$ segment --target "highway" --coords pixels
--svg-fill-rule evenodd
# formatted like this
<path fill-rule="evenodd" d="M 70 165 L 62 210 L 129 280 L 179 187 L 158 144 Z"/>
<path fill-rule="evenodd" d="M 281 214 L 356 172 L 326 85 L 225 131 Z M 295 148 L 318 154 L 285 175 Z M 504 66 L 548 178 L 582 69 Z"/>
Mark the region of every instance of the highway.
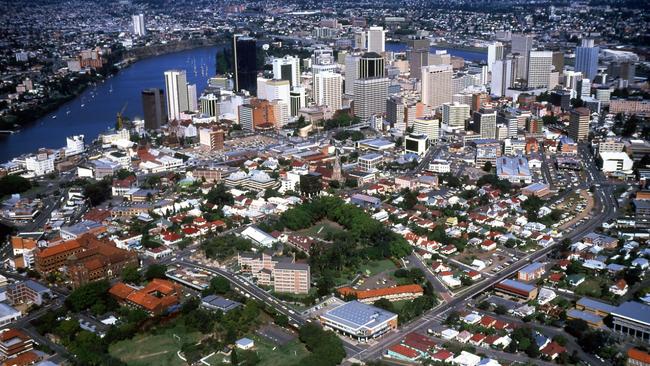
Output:
<path fill-rule="evenodd" d="M 593 231 L 604 222 L 615 217 L 617 210 L 617 203 L 613 196 L 613 186 L 607 183 L 604 177 L 593 165 L 593 158 L 586 155 L 585 160 L 589 174 L 589 183 L 599 184 L 600 188 L 594 194 L 595 204 L 592 217 L 557 239 L 554 244 L 530 254 L 522 258 L 494 276 L 484 280 L 474 285 L 461 294 L 447 302 L 443 303 L 432 309 L 416 320 L 404 325 L 398 330 L 385 335 L 374 344 L 366 349 L 352 356 L 357 359 L 366 360 L 373 360 L 381 357 L 385 349 L 391 345 L 398 342 L 406 334 L 416 331 L 424 333 L 429 326 L 436 323 L 435 318 L 458 306 L 463 306 L 472 298 L 487 291 L 497 283 L 513 275 L 522 268 L 531 262 L 539 260 L 557 248 L 564 239 L 576 240 Z"/>

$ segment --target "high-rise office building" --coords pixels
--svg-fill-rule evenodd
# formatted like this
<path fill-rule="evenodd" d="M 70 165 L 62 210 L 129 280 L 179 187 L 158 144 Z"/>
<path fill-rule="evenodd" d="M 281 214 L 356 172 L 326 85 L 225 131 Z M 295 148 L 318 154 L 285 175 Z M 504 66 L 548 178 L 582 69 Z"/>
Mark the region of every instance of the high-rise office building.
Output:
<path fill-rule="evenodd" d="M 422 68 L 421 90 L 423 103 L 432 109 L 440 108 L 444 103 L 448 103 L 452 101 L 452 82 L 453 70 L 451 65 L 430 65 Z"/>
<path fill-rule="evenodd" d="M 354 95 L 354 81 L 359 78 L 359 63 L 361 58 L 360 55 L 349 54 L 345 56 L 345 89 L 344 93 L 347 95 Z"/>
<path fill-rule="evenodd" d="M 584 78 L 578 81 L 578 83 L 577 93 L 578 93 L 577 97 L 581 99 L 585 98 L 590 97 L 591 91 L 591 83 L 590 79 Z"/>
<path fill-rule="evenodd" d="M 489 72 L 490 71 L 492 71 L 492 66 L 495 61 L 503 59 L 505 55 L 504 54 L 504 47 L 502 43 L 500 42 L 495 42 L 487 46 L 489 47 L 488 48 L 487 64 Z"/>
<path fill-rule="evenodd" d="M 516 73 L 517 71 L 516 78 L 519 79 L 526 79 L 528 72 L 528 60 L 529 54 L 532 49 L 533 45 L 533 35 L 516 34 L 512 34 L 511 51 L 512 54 L 520 54 L 523 58 L 521 65 L 517 68 Z"/>
<path fill-rule="evenodd" d="M 166 89 L 165 91 L 167 99 L 167 113 L 169 120 L 179 119 L 181 112 L 187 111 L 189 109 L 188 96 L 187 79 L 185 70 L 169 70 L 164 73 Z"/>
<path fill-rule="evenodd" d="M 388 90 L 389 80 L 385 76 L 385 62 L 383 57 L 377 53 L 368 51 L 359 59 L 359 66 L 358 79 L 354 81 L 354 115 L 358 117 L 363 121 L 367 121 L 373 114 L 382 114 L 386 112 L 386 101 L 388 97 Z"/>
<path fill-rule="evenodd" d="M 203 128 L 199 129 L 199 144 L 206 147 L 210 150 L 223 150 L 224 145 L 224 141 L 225 131 L 218 127 L 216 128 Z"/>
<path fill-rule="evenodd" d="M 146 33 L 145 23 L 143 14 L 132 15 L 133 27 L 133 33 L 137 36 L 144 36 Z"/>
<path fill-rule="evenodd" d="M 560 51 L 553 51 L 553 63 L 554 69 L 559 73 L 560 77 L 564 71 L 564 63 L 565 65 L 564 56 L 564 52 Z"/>
<path fill-rule="evenodd" d="M 323 47 L 315 49 L 311 59 L 312 63 L 311 67 L 312 71 L 312 75 L 324 72 L 337 72 L 338 68 L 338 64 L 334 57 L 333 50 L 328 47 Z"/>
<path fill-rule="evenodd" d="M 367 34 L 365 31 L 361 30 L 354 33 L 354 46 L 356 49 L 363 50 L 367 49 Z"/>
<path fill-rule="evenodd" d="M 436 52 L 432 54 L 429 54 L 429 65 L 451 65 L 451 55 L 445 50 L 436 50 Z"/>
<path fill-rule="evenodd" d="M 512 59 L 507 58 L 509 59 L 497 60 L 493 63 L 490 87 L 491 94 L 497 96 L 501 97 L 506 95 L 507 89 L 512 86 L 513 69 L 512 68 Z"/>
<path fill-rule="evenodd" d="M 235 91 L 247 90 L 252 93 L 255 93 L 257 73 L 257 50 L 256 39 L 254 38 L 238 34 L 233 36 L 233 62 L 235 85 Z"/>
<path fill-rule="evenodd" d="M 570 112 L 570 121 L 569 125 L 568 134 L 575 142 L 584 141 L 588 140 L 589 131 L 590 117 L 590 113 L 589 109 L 582 107 L 574 109 Z"/>
<path fill-rule="evenodd" d="M 166 123 L 167 117 L 164 97 L 163 94 L 163 90 L 156 88 L 142 90 L 142 101 L 145 125 L 145 129 L 150 130 L 156 130 Z"/>
<path fill-rule="evenodd" d="M 470 114 L 470 106 L 467 104 L 456 103 L 444 103 L 442 107 L 442 123 L 450 127 L 454 127 L 465 128 L 465 121 L 469 118 Z"/>
<path fill-rule="evenodd" d="M 427 136 L 429 142 L 434 142 L 440 140 L 440 123 L 439 119 L 430 117 L 424 117 L 422 118 L 416 118 L 413 123 L 413 132 L 416 134 L 422 134 Z"/>
<path fill-rule="evenodd" d="M 273 72 L 273 79 L 289 80 L 291 87 L 298 86 L 301 84 L 300 78 L 300 58 L 288 55 L 281 58 L 273 58 L 272 62 Z"/>
<path fill-rule="evenodd" d="M 391 95 L 386 102 L 386 120 L 390 125 L 392 127 L 401 131 L 406 131 L 410 126 L 411 128 L 415 118 L 422 117 L 424 114 L 424 104 L 423 104 L 417 100 L 416 95 Z"/>
<path fill-rule="evenodd" d="M 287 80 L 271 79 L 267 79 L 259 77 L 257 79 L 257 95 L 259 99 L 265 99 L 269 101 L 280 100 L 288 106 L 290 103 L 290 82 Z"/>
<path fill-rule="evenodd" d="M 423 39 L 411 39 L 407 40 L 407 50 L 406 55 L 409 63 L 410 73 L 410 77 L 420 80 L 421 78 L 421 68 L 429 65 L 430 45 L 430 41 L 425 38 Z"/>
<path fill-rule="evenodd" d="M 475 132 L 478 132 L 483 139 L 496 139 L 496 128 L 497 112 L 490 110 L 482 109 L 474 113 L 473 119 Z"/>
<path fill-rule="evenodd" d="M 292 88 L 290 92 L 290 105 L 289 112 L 291 116 L 298 116 L 300 109 L 306 106 L 306 91 L 304 87 L 300 86 Z"/>
<path fill-rule="evenodd" d="M 550 74 L 553 67 L 552 63 L 553 53 L 550 51 L 531 51 L 529 54 L 527 84 L 529 88 L 548 88 L 550 81 Z"/>
<path fill-rule="evenodd" d="M 320 73 L 314 75 L 313 86 L 313 98 L 316 105 L 323 106 L 328 106 L 333 112 L 341 109 L 342 78 L 340 74 L 329 71 Z"/>
<path fill-rule="evenodd" d="M 219 107 L 220 98 L 213 93 L 202 94 L 199 100 L 200 108 L 200 112 L 209 116 L 214 117 L 219 117 L 220 113 L 220 105 Z"/>
<path fill-rule="evenodd" d="M 377 26 L 373 26 L 368 29 L 367 44 L 367 48 L 369 52 L 381 53 L 385 52 L 385 35 L 386 31 L 381 27 Z"/>
<path fill-rule="evenodd" d="M 594 40 L 590 39 L 583 39 L 581 44 L 582 45 L 576 48 L 575 70 L 583 73 L 586 78 L 592 80 L 596 77 L 598 70 L 598 64 L 599 48 L 594 46 Z"/>
<path fill-rule="evenodd" d="M 196 84 L 187 84 L 188 106 L 188 110 L 193 111 L 197 111 L 198 109 L 198 102 L 197 89 Z"/>

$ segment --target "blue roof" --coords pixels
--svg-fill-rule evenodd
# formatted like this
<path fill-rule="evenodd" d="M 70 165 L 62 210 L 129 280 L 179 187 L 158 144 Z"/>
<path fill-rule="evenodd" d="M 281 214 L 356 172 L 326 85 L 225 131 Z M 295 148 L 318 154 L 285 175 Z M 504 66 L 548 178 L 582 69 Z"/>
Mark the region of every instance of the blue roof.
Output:
<path fill-rule="evenodd" d="M 602 302 L 591 299 L 586 297 L 583 297 L 577 301 L 576 304 L 577 305 L 583 306 L 590 309 L 595 309 L 602 312 L 608 313 L 612 313 L 617 307 Z"/>
<path fill-rule="evenodd" d="M 350 301 L 340 306 L 325 313 L 322 317 L 333 322 L 342 324 L 353 329 L 358 329 L 364 327 L 373 327 L 378 324 L 385 322 L 397 316 L 398 315 L 380 308 L 365 304 L 358 301 Z"/>
<path fill-rule="evenodd" d="M 544 268 L 544 264 L 538 262 L 534 262 L 526 266 L 519 271 L 522 272 L 527 273 L 531 273 L 535 272 L 541 268 Z"/>
<path fill-rule="evenodd" d="M 535 288 L 535 286 L 531 285 L 525 283 L 510 279 L 506 279 L 499 283 L 501 284 L 501 285 L 510 287 L 514 289 L 529 292 L 533 291 Z"/>
<path fill-rule="evenodd" d="M 612 312 L 613 315 L 622 317 L 627 318 L 632 320 L 650 325 L 650 306 L 637 302 L 633 301 L 629 301 L 622 304 Z"/>
<path fill-rule="evenodd" d="M 575 309 L 570 309 L 567 313 L 568 318 L 581 319 L 589 323 L 593 323 L 595 324 L 603 322 L 603 318 L 593 313 L 589 312 L 582 311 Z"/>
<path fill-rule="evenodd" d="M 26 280 L 24 283 L 27 287 L 39 293 L 48 292 L 50 291 L 50 289 L 44 286 L 39 283 L 32 280 Z"/>

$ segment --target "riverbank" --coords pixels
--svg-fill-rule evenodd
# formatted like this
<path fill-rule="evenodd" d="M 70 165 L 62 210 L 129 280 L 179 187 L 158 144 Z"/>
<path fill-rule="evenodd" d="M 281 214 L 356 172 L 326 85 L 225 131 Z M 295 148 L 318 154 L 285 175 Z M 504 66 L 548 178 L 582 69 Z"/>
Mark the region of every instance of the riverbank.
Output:
<path fill-rule="evenodd" d="M 227 41 L 219 37 L 211 37 L 213 38 L 193 39 L 134 48 L 127 50 L 120 50 L 114 53 L 105 66 L 107 71 L 103 73 L 91 73 L 60 86 L 59 90 L 66 90 L 65 95 L 59 92 L 51 93 L 51 97 L 41 100 L 30 108 L 12 112 L 0 117 L 0 130 L 9 131 L 17 131 L 28 127 L 36 121 L 53 112 L 72 100 L 80 96 L 89 87 L 106 80 L 139 61 L 152 57 L 204 47 L 216 46 Z M 120 67 L 113 67 L 119 63 Z"/>
<path fill-rule="evenodd" d="M 429 45 L 438 49 L 456 50 L 459 51 L 465 51 L 479 53 L 487 53 L 487 48 L 476 47 L 449 43 L 445 42 L 440 42 Z M 387 41 L 386 44 L 401 45 L 405 44 L 405 41 L 391 40 L 393 41 Z"/>

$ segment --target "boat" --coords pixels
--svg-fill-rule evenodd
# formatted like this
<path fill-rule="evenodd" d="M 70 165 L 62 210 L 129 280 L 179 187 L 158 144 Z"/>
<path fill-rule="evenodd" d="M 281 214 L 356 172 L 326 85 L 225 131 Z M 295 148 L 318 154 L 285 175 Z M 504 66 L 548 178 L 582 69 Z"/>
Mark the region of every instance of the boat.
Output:
<path fill-rule="evenodd" d="M 57 117 L 55 114 L 53 117 L 52 115 L 52 119 L 56 119 Z"/>
<path fill-rule="evenodd" d="M 66 114 L 70 114 L 71 112 L 69 109 L 67 112 L 66 110 Z"/>
<path fill-rule="evenodd" d="M 81 104 L 82 109 L 85 105 L 86 104 Z"/>

